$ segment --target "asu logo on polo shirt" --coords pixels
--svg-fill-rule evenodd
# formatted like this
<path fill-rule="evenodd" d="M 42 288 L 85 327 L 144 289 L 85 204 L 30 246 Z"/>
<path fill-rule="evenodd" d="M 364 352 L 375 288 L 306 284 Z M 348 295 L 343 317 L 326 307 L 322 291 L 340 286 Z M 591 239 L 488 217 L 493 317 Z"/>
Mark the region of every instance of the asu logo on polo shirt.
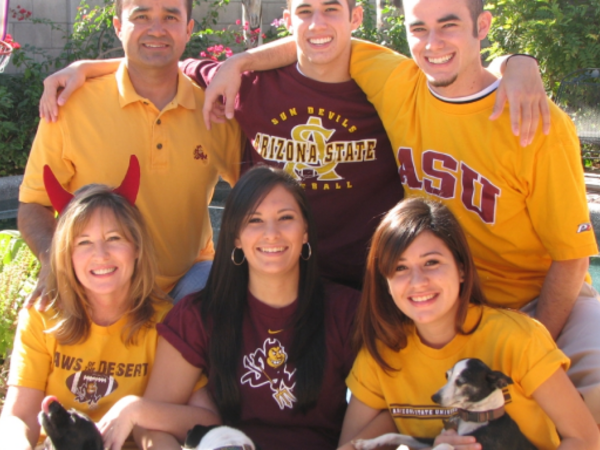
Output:
<path fill-rule="evenodd" d="M 193 155 L 194 155 L 194 159 L 199 160 L 205 163 L 206 164 L 208 159 L 208 155 L 205 152 L 202 146 L 203 145 L 197 145 L 194 150 Z"/>

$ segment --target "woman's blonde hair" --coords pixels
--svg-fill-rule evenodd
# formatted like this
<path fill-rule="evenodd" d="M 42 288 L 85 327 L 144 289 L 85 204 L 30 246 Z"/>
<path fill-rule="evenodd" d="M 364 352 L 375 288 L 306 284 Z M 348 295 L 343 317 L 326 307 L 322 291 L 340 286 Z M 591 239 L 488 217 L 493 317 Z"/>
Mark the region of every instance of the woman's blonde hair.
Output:
<path fill-rule="evenodd" d="M 87 225 L 93 214 L 99 210 L 112 213 L 124 237 L 133 244 L 137 255 L 128 297 L 129 307 L 127 313 L 128 321 L 123 331 L 122 340 L 127 345 L 136 344 L 137 334 L 141 329 L 152 326 L 156 304 L 168 298 L 155 284 L 156 268 L 154 249 L 143 219 L 139 210 L 120 195 L 115 193 L 110 187 L 98 184 L 90 184 L 78 190 L 59 218 L 50 252 L 51 272 L 48 277 L 47 286 L 58 323 L 49 332 L 55 335 L 59 343 L 71 345 L 85 341 L 89 336 L 92 323 L 90 316 L 91 306 L 84 289 L 76 276 L 72 261 L 73 248 L 75 239 Z"/>

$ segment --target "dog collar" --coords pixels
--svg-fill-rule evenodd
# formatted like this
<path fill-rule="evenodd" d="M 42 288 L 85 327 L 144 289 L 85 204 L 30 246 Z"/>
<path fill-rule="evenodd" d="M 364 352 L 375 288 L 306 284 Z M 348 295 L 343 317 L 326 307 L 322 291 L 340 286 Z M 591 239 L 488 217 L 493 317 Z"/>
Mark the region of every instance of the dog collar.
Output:
<path fill-rule="evenodd" d="M 253 450 L 252 446 L 248 444 L 245 444 L 241 445 L 228 445 L 220 447 L 215 448 L 214 450 Z"/>
<path fill-rule="evenodd" d="M 457 414 L 460 419 L 466 422 L 470 422 L 481 423 L 486 422 L 497 419 L 501 417 L 505 414 L 505 410 L 504 405 L 496 409 L 485 411 L 475 412 L 462 409 L 457 409 Z"/>

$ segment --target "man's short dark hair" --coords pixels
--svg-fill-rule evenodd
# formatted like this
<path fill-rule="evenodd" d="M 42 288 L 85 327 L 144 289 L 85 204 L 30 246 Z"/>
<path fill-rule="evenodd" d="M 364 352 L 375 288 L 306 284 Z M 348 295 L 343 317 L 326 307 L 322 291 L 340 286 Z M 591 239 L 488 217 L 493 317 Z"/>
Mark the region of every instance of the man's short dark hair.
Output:
<path fill-rule="evenodd" d="M 123 0 L 114 0 L 115 8 L 115 14 L 120 20 L 121 18 L 122 12 L 122 8 Z M 186 0 L 186 10 L 187 16 L 186 20 L 188 21 L 192 19 L 192 14 L 193 0 Z"/>
<path fill-rule="evenodd" d="M 471 17 L 473 22 L 473 33 L 474 37 L 478 37 L 478 27 L 477 22 L 479 17 L 483 12 L 484 0 L 467 0 L 467 6 L 470 12 Z"/>
<path fill-rule="evenodd" d="M 356 0 L 339 0 L 342 1 L 347 1 L 347 2 L 349 9 L 350 15 L 356 6 Z M 288 11 L 292 12 L 292 8 L 291 3 L 292 5 L 292 0 L 286 0 L 286 3 Z"/>
<path fill-rule="evenodd" d="M 477 22 L 479 17 L 483 12 L 484 0 L 466 0 L 468 9 L 469 9 L 473 24 L 473 33 L 474 37 L 478 37 L 478 27 Z M 404 3 L 402 0 L 402 6 L 404 6 L 403 3 Z M 289 3 L 292 0 L 288 0 Z"/>

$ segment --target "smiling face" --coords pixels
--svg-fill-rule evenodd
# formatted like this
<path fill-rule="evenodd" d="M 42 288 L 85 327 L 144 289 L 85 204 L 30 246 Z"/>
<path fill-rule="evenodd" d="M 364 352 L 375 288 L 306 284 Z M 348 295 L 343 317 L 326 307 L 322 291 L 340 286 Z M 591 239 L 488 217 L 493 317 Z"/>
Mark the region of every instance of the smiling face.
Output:
<path fill-rule="evenodd" d="M 250 284 L 264 277 L 295 275 L 299 274 L 299 260 L 303 244 L 308 241 L 307 227 L 300 208 L 293 195 L 280 185 L 276 185 L 258 205 L 255 210 L 250 212 L 247 224 L 242 229 L 235 241 L 236 247 L 242 249 L 248 263 L 249 269 Z"/>
<path fill-rule="evenodd" d="M 187 19 L 186 4 L 184 0 L 124 0 L 122 10 L 121 17 L 114 17 L 113 22 L 117 34 L 122 43 L 127 60 L 128 68 L 139 69 L 147 68 L 176 70 L 178 61 L 184 50 L 193 29 L 194 22 Z"/>
<path fill-rule="evenodd" d="M 350 11 L 347 0 L 291 0 L 290 9 L 284 11 L 284 18 L 288 28 L 295 38 L 298 50 L 298 64 L 303 74 L 318 81 L 331 82 L 338 82 L 350 80 L 348 67 L 350 59 L 351 43 L 351 33 L 361 25 L 363 13 L 362 8 L 357 6 Z"/>
<path fill-rule="evenodd" d="M 124 235 L 112 211 L 105 209 L 96 209 L 87 224 L 78 235 L 74 237 L 73 250 L 71 258 L 76 277 L 82 285 L 90 302 L 94 307 L 94 302 L 101 299 L 121 304 L 127 299 L 132 276 L 135 268 L 137 253 L 134 245 Z"/>
<path fill-rule="evenodd" d="M 491 15 L 488 11 L 480 14 L 474 24 L 468 2 L 473 0 L 404 0 L 405 22 L 409 47 L 415 61 L 426 75 L 431 87 L 442 96 L 453 97 L 466 96 L 480 91 L 490 83 L 490 76 L 483 68 L 480 58 L 480 41 L 486 37 L 491 24 Z"/>
<path fill-rule="evenodd" d="M 460 284 L 463 280 L 462 272 L 457 265 L 452 254 L 444 242 L 429 231 L 424 231 L 416 237 L 404 252 L 397 263 L 395 272 L 387 279 L 389 291 L 397 307 L 408 317 L 412 319 L 423 342 L 431 346 L 440 347 L 448 343 L 456 333 L 455 329 L 456 315 L 459 305 Z"/>

